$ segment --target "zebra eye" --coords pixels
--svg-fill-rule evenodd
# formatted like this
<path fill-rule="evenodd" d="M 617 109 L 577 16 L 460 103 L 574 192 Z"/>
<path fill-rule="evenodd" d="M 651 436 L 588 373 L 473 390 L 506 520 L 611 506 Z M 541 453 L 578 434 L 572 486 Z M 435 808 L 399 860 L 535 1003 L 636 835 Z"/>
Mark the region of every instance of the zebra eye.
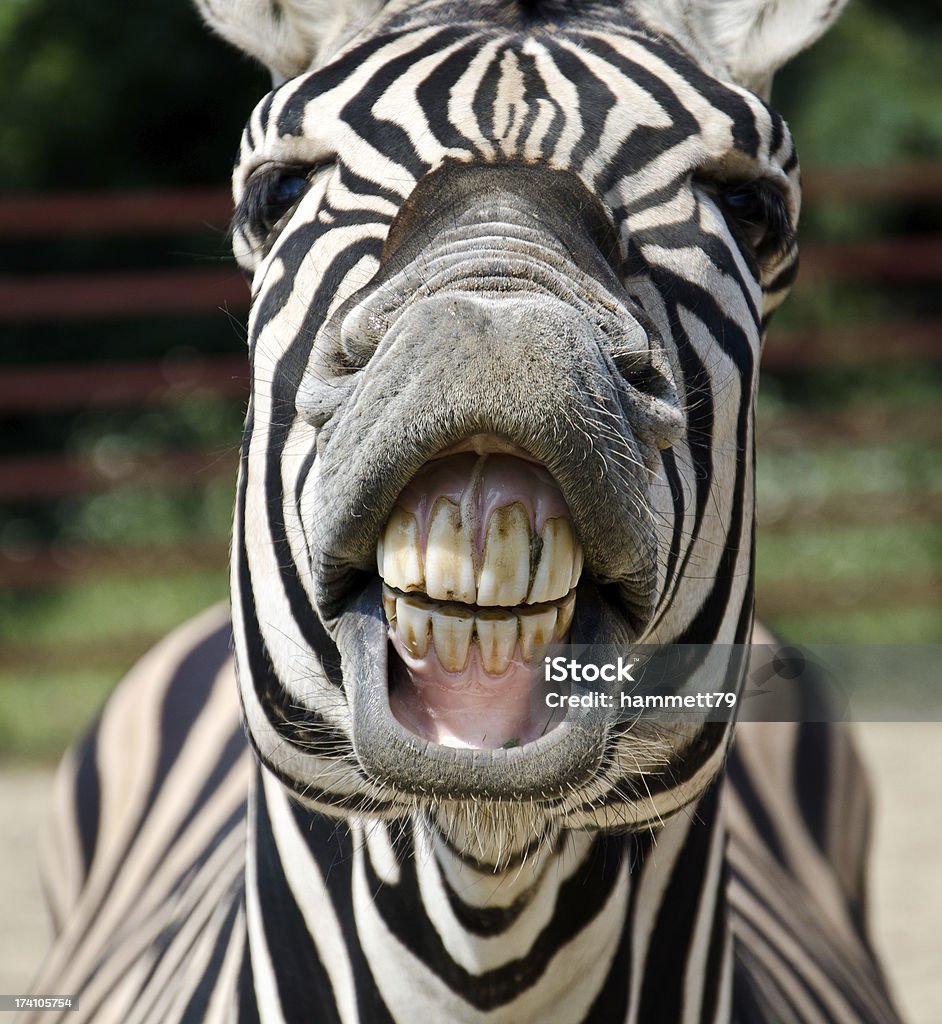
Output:
<path fill-rule="evenodd" d="M 775 186 L 765 181 L 758 180 L 725 185 L 720 188 L 717 197 L 725 218 L 738 242 L 749 252 L 761 261 L 775 257 L 788 247 L 794 239 L 794 230 L 785 199 Z"/>
<path fill-rule="evenodd" d="M 245 226 L 257 238 L 267 239 L 308 190 L 316 167 L 267 165 L 255 172 L 250 178 L 235 214 L 235 222 Z"/>

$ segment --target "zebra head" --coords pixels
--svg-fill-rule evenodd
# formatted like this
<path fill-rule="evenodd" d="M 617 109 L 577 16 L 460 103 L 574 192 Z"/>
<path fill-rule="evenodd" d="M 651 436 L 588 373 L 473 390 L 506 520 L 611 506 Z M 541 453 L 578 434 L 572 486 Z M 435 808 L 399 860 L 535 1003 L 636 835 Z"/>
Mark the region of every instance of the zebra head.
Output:
<path fill-rule="evenodd" d="M 528 659 L 542 641 L 747 644 L 752 618 L 753 403 L 763 327 L 794 276 L 798 162 L 785 124 L 764 100 L 773 70 L 825 30 L 839 3 L 546 3 L 509 0 L 257 4 L 248 0 L 200 0 L 211 25 L 273 68 L 278 84 L 250 116 L 235 171 L 235 252 L 253 285 L 249 340 L 253 377 L 236 511 L 232 587 L 238 664 L 247 729 L 263 764 L 301 797 L 327 812 L 424 815 L 460 845 L 510 848 L 563 827 L 644 828 L 694 802 L 719 770 L 730 728 L 723 724 L 662 727 L 621 722 L 615 712 L 576 709 L 550 727 L 532 708 Z"/>

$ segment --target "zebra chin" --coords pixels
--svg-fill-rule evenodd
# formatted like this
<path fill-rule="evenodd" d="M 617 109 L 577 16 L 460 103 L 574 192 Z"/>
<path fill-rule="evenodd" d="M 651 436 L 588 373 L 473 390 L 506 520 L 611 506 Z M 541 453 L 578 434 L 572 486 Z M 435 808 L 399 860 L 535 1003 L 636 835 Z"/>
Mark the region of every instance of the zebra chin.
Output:
<path fill-rule="evenodd" d="M 403 665 L 389 637 L 389 627 L 383 609 L 382 582 L 378 577 L 362 590 L 339 618 L 335 635 L 342 659 L 344 684 L 352 712 L 352 744 L 358 762 L 373 780 L 401 792 L 436 800 L 520 800 L 555 801 L 597 781 L 611 758 L 609 749 L 615 723 L 611 710 L 599 707 L 571 707 L 560 720 L 534 722 L 536 736 L 525 741 L 527 727 L 518 717 L 513 728 L 520 736 L 501 744 L 488 742 L 485 725 L 479 748 L 466 739 L 460 746 L 450 738 L 445 744 L 431 739 L 423 724 L 396 711 L 397 687 L 401 689 Z M 612 636 L 627 639 L 630 626 L 589 580 L 577 586 L 571 636 L 572 643 L 604 643 Z M 492 696 L 498 730 L 503 722 L 497 691 Z"/>

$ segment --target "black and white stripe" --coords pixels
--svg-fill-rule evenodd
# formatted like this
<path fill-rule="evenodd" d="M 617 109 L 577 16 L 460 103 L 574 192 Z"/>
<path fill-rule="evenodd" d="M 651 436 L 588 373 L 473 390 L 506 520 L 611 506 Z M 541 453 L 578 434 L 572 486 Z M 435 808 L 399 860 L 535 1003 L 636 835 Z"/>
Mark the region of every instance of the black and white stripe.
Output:
<path fill-rule="evenodd" d="M 386 647 L 368 566 L 395 494 L 433 453 L 488 430 L 528 451 L 555 475 L 585 538 L 588 583 L 576 601 L 598 609 L 609 642 L 745 645 L 753 634 L 753 406 L 762 333 L 794 274 L 799 167 L 786 126 L 753 90 L 766 91 L 772 70 L 825 29 L 835 5 L 796 4 L 786 32 L 775 6 L 737 0 L 692 12 L 682 5 L 538 2 L 306 4 L 200 0 L 208 21 L 286 78 L 251 114 L 235 171 L 235 251 L 254 292 L 249 334 L 253 381 L 238 489 L 232 560 L 232 622 L 243 735 L 224 615 L 210 614 L 169 639 L 133 671 L 63 768 L 50 894 L 59 934 L 37 987 L 80 994 L 79 1020 L 130 1022 L 545 1022 L 891 1024 L 896 1018 L 866 938 L 862 890 L 867 804 L 846 736 L 834 726 L 742 724 L 733 743 L 728 725 L 602 725 L 602 755 L 595 774 L 527 791 L 528 749 L 494 751 L 474 763 L 522 773 L 517 794 L 480 784 L 465 753 L 412 740 L 417 766 L 365 758 L 364 719 L 357 706 L 374 636 Z M 457 288 L 460 295 L 524 292 L 593 326 L 592 354 L 567 377 L 552 370 L 567 354 L 545 328 L 545 348 L 493 349 L 516 365 L 461 399 L 463 339 L 443 380 L 391 339 L 408 316 Z M 447 786 L 426 765 L 451 757 Z M 532 213 L 559 197 L 567 212 Z"/>
<path fill-rule="evenodd" d="M 385 1021 L 438 1019 L 648 1021 L 684 1020 L 889 1022 L 896 1019 L 864 935 L 863 869 L 867 812 L 859 765 L 843 731 L 834 726 L 745 723 L 739 726 L 722 785 L 713 787 L 692 816 L 682 816 L 658 834 L 609 835 L 565 830 L 550 844 L 536 844 L 499 873 L 452 847 L 423 815 L 392 823 L 352 815 L 344 825 L 302 808 L 267 774 L 252 786 L 251 810 L 244 803 L 252 762 L 240 728 L 225 627 L 218 614 L 173 636 L 121 686 L 92 736 L 61 769 L 54 868 L 46 872 L 59 937 L 38 984 L 80 993 L 81 1009 L 67 1020 L 120 1021 Z M 213 678 L 202 711 L 220 724 L 216 740 L 203 739 L 201 772 L 181 754 L 187 740 L 169 725 L 179 691 Z M 110 733 L 132 729 L 141 711 L 164 723 L 158 752 L 127 743 L 102 756 Z M 161 789 L 176 814 L 146 813 L 145 794 Z M 204 660 L 208 674 L 189 675 L 197 659 Z M 704 1012 L 690 1018 L 689 993 Z M 181 853 L 163 866 L 170 846 Z"/>

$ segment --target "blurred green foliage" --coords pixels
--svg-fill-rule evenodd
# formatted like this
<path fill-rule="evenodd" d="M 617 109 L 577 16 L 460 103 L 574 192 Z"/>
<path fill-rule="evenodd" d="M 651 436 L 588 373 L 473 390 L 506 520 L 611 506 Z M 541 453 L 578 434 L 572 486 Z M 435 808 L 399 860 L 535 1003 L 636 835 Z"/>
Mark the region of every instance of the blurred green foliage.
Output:
<path fill-rule="evenodd" d="M 238 146 L 241 129 L 253 106 L 269 88 L 265 71 L 212 37 L 201 24 L 194 5 L 183 0 L 143 0 L 78 4 L 71 0 L 8 0 L 0 6 L 0 64 L 4 69 L 4 115 L 0 122 L 0 178 L 4 191 L 93 190 L 224 182 Z"/>
<path fill-rule="evenodd" d="M 855 166 L 934 161 L 942 158 L 942 81 L 938 72 L 942 47 L 942 6 L 922 0 L 852 0 L 833 30 L 779 73 L 773 88 L 773 103 L 789 120 L 804 166 L 851 165 Z"/>

